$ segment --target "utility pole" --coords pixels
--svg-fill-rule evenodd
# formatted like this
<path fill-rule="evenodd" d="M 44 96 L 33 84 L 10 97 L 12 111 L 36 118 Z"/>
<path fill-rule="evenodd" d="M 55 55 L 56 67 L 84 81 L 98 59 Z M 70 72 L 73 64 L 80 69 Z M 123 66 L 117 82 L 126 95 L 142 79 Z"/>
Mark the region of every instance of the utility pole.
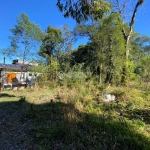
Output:
<path fill-rule="evenodd" d="M 2 74 L 3 68 L 0 68 L 0 91 L 1 93 L 2 85 Z"/>
<path fill-rule="evenodd" d="M 4 58 L 4 69 L 2 66 L 0 69 L 0 93 L 2 91 L 3 81 L 2 75 L 2 71 L 6 70 L 5 69 L 5 56 Z"/>

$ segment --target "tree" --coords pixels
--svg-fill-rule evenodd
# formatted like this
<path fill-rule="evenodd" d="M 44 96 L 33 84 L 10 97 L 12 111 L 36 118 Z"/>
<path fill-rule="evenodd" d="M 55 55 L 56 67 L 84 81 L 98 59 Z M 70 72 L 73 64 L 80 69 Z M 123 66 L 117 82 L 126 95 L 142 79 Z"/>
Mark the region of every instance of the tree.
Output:
<path fill-rule="evenodd" d="M 104 49 L 103 45 L 105 45 L 104 42 L 106 42 L 105 38 L 102 37 L 102 32 L 100 32 L 99 27 L 100 25 L 98 21 L 96 24 L 90 25 L 78 25 L 75 30 L 76 35 L 79 36 L 87 36 L 89 39 L 89 44 L 84 47 L 79 48 L 80 51 L 77 53 L 81 54 L 79 56 L 77 54 L 76 59 L 77 57 L 77 55 L 80 59 L 82 53 L 82 56 L 84 58 L 86 58 L 84 61 L 86 60 L 86 66 L 89 61 L 88 67 L 92 68 L 92 72 L 98 73 L 99 77 L 99 82 L 101 85 L 102 81 L 102 64 L 104 61 Z M 84 53 L 85 56 L 83 56 Z"/>
<path fill-rule="evenodd" d="M 142 55 L 149 55 L 150 53 L 150 37 L 141 35 L 139 35 L 135 37 L 134 38 L 131 42 L 132 46 L 132 52 L 131 50 L 132 57 L 136 56 L 133 54 L 138 53 L 140 53 Z"/>
<path fill-rule="evenodd" d="M 95 64 L 93 64 L 95 56 L 94 57 L 95 53 L 95 48 L 94 50 L 91 43 L 89 43 L 85 45 L 80 45 L 76 50 L 72 51 L 71 58 L 72 58 L 71 61 L 71 65 L 74 65 L 78 63 L 78 64 L 80 63 L 84 63 L 84 67 L 87 68 L 91 68 L 91 71 L 94 71 L 93 66 Z"/>
<path fill-rule="evenodd" d="M 11 41 L 11 45 L 9 49 L 8 48 L 9 53 L 22 59 L 24 64 L 25 61 L 30 60 L 31 60 L 33 55 L 32 53 L 35 53 L 39 45 L 39 43 L 42 37 L 42 33 L 40 28 L 35 24 L 30 22 L 26 14 L 23 13 L 17 17 L 17 23 L 14 28 L 10 29 L 13 35 L 9 37 Z"/>
<path fill-rule="evenodd" d="M 74 34 L 72 30 L 71 32 L 69 29 L 69 26 L 68 25 L 64 25 L 62 31 L 63 43 L 63 47 L 62 48 L 64 53 L 68 53 L 73 47 L 73 43 L 75 40 Z"/>
<path fill-rule="evenodd" d="M 118 20 L 118 13 L 111 13 L 109 16 L 105 17 L 95 24 L 91 25 L 80 25 L 76 27 L 76 34 L 82 36 L 89 36 L 90 46 L 91 53 L 88 52 L 88 46 L 83 49 L 87 49 L 82 52 L 83 48 L 79 50 L 82 51 L 77 53 L 82 53 L 83 58 L 84 58 L 83 53 L 91 60 L 92 59 L 91 63 L 94 64 L 94 68 L 98 67 L 97 68 L 97 72 L 99 75 L 99 83 L 102 83 L 102 77 L 106 84 L 107 83 L 112 83 L 114 78 L 118 75 L 119 77 L 122 65 L 121 65 L 124 59 L 123 60 L 123 55 L 125 51 L 124 46 L 125 42 L 124 41 L 124 37 L 123 37 L 121 28 L 120 23 L 121 20 Z"/>
<path fill-rule="evenodd" d="M 106 40 L 104 47 L 105 45 L 105 60 L 106 72 L 105 83 L 113 83 L 114 79 L 118 79 L 117 83 L 118 81 L 119 83 L 119 79 L 118 78 L 120 74 L 120 71 L 122 67 L 122 65 L 121 65 L 124 59 L 123 60 L 123 55 L 125 51 L 124 47 L 125 43 L 124 38 L 122 34 L 122 31 L 120 25 L 121 20 L 118 20 L 118 13 L 112 13 L 106 18 L 104 18 L 104 19 L 100 25 L 100 31 L 102 36 L 101 37 L 105 38 L 105 42 Z"/>
<path fill-rule="evenodd" d="M 45 70 L 48 76 L 48 79 L 53 81 L 55 78 L 59 67 L 57 55 L 58 57 L 59 55 L 63 49 L 63 44 L 64 40 L 62 36 L 62 32 L 61 30 L 57 28 L 53 28 L 50 26 L 48 26 L 46 31 L 47 32 L 42 35 L 44 35 L 43 37 L 41 46 L 39 51 L 39 55 L 46 59 L 47 65 L 47 70 Z"/>
<path fill-rule="evenodd" d="M 71 17 L 76 20 L 77 23 L 81 23 L 82 21 L 86 21 L 90 19 L 95 20 L 101 19 L 104 13 L 109 11 L 111 6 L 110 3 L 102 0 L 74 0 L 76 1 L 70 0 L 57 0 L 57 4 L 56 4 L 60 11 L 63 12 L 64 17 Z"/>
<path fill-rule="evenodd" d="M 129 0 L 124 0 L 122 3 L 118 0 L 112 0 L 113 4 L 114 4 L 114 8 L 113 10 L 117 11 L 119 15 L 119 19 L 123 20 L 125 21 L 120 24 L 122 27 L 122 33 L 123 33 L 126 44 L 125 45 L 126 52 L 125 53 L 125 58 L 126 60 L 124 66 L 122 70 L 122 83 L 125 83 L 126 85 L 128 78 L 128 66 L 129 62 L 130 48 L 130 40 L 133 34 L 133 26 L 135 22 L 136 13 L 137 13 L 139 7 L 143 4 L 145 0 L 137 0 L 134 6 L 133 11 L 131 17 L 129 21 L 129 24 L 127 28 L 127 23 L 125 23 L 126 17 L 125 19 L 125 14 L 129 13 L 126 10 L 125 12 L 128 2 L 130 5 Z"/>
<path fill-rule="evenodd" d="M 57 3 L 57 5 L 60 10 L 60 11 L 64 13 L 64 17 L 68 17 L 70 16 L 78 22 L 76 23 L 80 23 L 83 21 L 87 21 L 90 17 L 93 20 L 101 19 L 104 13 L 110 10 L 110 3 L 102 1 L 103 0 L 78 0 L 74 1 L 70 0 L 66 0 L 64 1 L 58 0 Z M 113 5 L 112 12 L 118 12 L 118 18 L 119 20 L 123 20 L 122 22 L 120 21 L 120 25 L 122 28 L 122 33 L 124 37 L 125 43 L 125 50 L 126 48 L 125 55 L 124 53 L 125 59 L 124 66 L 122 70 L 122 83 L 126 83 L 128 79 L 128 65 L 130 62 L 129 58 L 130 52 L 130 40 L 132 36 L 133 32 L 133 26 L 135 22 L 136 12 L 137 12 L 139 7 L 144 3 L 144 0 L 137 0 L 133 9 L 132 15 L 128 25 L 127 26 L 125 15 L 126 12 L 126 14 L 129 13 L 124 11 L 126 10 L 128 2 L 130 5 L 129 0 L 120 1 L 118 0 L 113 0 L 109 1 Z M 103 10 L 101 6 L 103 6 L 104 9 Z"/>
<path fill-rule="evenodd" d="M 132 49 L 131 54 L 133 60 L 135 65 L 135 71 L 136 75 L 140 77 L 143 80 L 149 81 L 149 73 L 150 69 L 149 71 L 150 54 L 150 37 L 139 35 L 135 37 L 134 37 L 131 42 Z"/>
<path fill-rule="evenodd" d="M 62 29 L 61 28 L 62 32 L 62 35 L 63 41 L 61 46 L 61 50 L 59 51 L 57 51 L 56 56 L 57 54 L 57 59 L 62 69 L 65 70 L 65 66 L 68 64 L 69 66 L 70 60 L 70 56 L 73 46 L 74 41 L 75 43 L 75 39 L 73 31 L 71 31 L 70 32 L 69 27 L 68 25 L 64 25 Z"/>
<path fill-rule="evenodd" d="M 47 64 L 50 64 L 52 60 L 54 55 L 59 51 L 61 50 L 61 47 L 63 43 L 62 32 L 61 30 L 56 28 L 52 28 L 51 26 L 48 26 L 46 32 L 43 37 L 42 44 L 40 48 L 39 55 L 43 57 L 47 60 Z"/>
<path fill-rule="evenodd" d="M 9 49 L 8 48 L 8 52 L 15 56 L 16 56 L 22 59 L 22 69 L 20 77 L 20 82 L 19 80 L 18 89 L 21 81 L 22 72 L 24 69 L 24 67 L 25 61 L 30 60 L 32 60 L 33 57 L 32 56 L 35 56 L 35 52 L 37 47 L 38 47 L 38 43 L 41 39 L 42 33 L 39 27 L 33 23 L 30 22 L 26 14 L 23 13 L 17 17 L 17 23 L 14 28 L 10 29 L 13 35 L 9 37 L 11 40 L 11 45 Z M 33 54 L 34 52 L 34 55 Z"/>

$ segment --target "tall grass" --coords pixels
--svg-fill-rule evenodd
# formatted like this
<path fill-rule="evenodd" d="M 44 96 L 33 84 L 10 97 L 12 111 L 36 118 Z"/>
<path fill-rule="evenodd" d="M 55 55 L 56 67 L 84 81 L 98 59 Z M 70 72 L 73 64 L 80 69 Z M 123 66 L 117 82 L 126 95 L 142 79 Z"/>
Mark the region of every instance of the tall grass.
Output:
<path fill-rule="evenodd" d="M 45 88 L 40 87 L 30 92 L 31 89 L 26 89 L 24 92 L 24 97 L 26 97 L 26 101 L 23 103 L 33 104 L 33 109 L 28 109 L 22 114 L 21 123 L 30 122 L 30 128 L 28 128 L 26 133 L 29 137 L 29 141 L 34 143 L 36 145 L 36 149 L 98 149 L 106 150 L 104 149 L 118 150 L 122 149 L 131 150 L 149 150 L 150 148 L 150 92 L 144 90 L 140 88 L 134 88 L 134 85 L 126 87 L 114 87 L 103 85 L 96 85 L 91 81 L 80 81 L 80 80 L 72 82 L 68 80 L 68 82 L 66 82 L 62 85 L 58 84 L 57 83 L 53 84 L 49 82 Z M 112 102 L 105 102 L 103 98 L 103 93 L 105 90 L 109 93 L 116 95 L 116 100 Z M 14 94 L 18 97 L 23 94 L 19 92 L 13 93 L 13 91 L 6 91 L 10 94 Z M 21 108 L 25 105 L 20 105 Z M 52 99 L 54 101 L 49 101 Z"/>

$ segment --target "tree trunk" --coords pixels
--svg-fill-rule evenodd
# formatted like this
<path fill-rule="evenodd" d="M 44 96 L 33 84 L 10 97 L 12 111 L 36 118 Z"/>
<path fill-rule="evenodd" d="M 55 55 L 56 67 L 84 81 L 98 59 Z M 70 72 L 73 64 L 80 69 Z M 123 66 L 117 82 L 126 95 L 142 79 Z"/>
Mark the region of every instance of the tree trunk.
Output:
<path fill-rule="evenodd" d="M 113 51 L 112 48 L 113 48 L 112 43 L 112 38 L 110 34 L 110 42 L 109 46 L 110 44 L 109 50 L 110 54 L 108 60 L 109 58 L 109 62 L 108 66 L 109 64 L 108 68 L 109 68 L 106 75 L 105 82 L 106 83 L 112 83 L 113 78 L 113 74 L 114 66 L 112 52 Z"/>
<path fill-rule="evenodd" d="M 133 12 L 131 20 L 129 25 L 129 29 L 130 29 L 128 34 L 126 34 L 126 32 L 123 26 L 122 31 L 124 36 L 125 42 L 125 48 L 126 52 L 125 53 L 125 57 L 126 61 L 122 69 L 122 74 L 121 83 L 126 84 L 127 84 L 128 78 L 128 67 L 129 55 L 130 51 L 129 48 L 130 40 L 132 35 L 134 22 L 135 20 L 136 13 L 138 9 L 139 6 L 143 4 L 142 3 L 145 1 L 143 0 L 138 0 L 138 2 L 137 2 Z"/>
<path fill-rule="evenodd" d="M 23 72 L 24 66 L 24 62 L 23 60 L 22 70 L 21 68 L 20 78 L 18 82 L 18 86 L 17 89 L 18 91 L 21 85 L 22 74 Z"/>
<path fill-rule="evenodd" d="M 1 93 L 2 85 L 2 69 L 0 67 L 0 91 Z"/>
<path fill-rule="evenodd" d="M 102 71 L 103 67 L 102 62 L 99 67 L 99 84 L 102 84 Z"/>

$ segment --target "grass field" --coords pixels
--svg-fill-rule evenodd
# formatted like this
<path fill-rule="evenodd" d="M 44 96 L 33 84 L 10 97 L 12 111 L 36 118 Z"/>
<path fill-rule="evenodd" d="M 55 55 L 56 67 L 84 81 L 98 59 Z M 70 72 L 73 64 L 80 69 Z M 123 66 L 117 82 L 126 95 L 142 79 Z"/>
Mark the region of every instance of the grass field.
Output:
<path fill-rule="evenodd" d="M 1 145 L 0 149 L 7 150 L 15 150 L 36 149 L 43 150 L 49 149 L 56 150 L 82 150 L 86 149 L 93 150 L 150 150 L 150 91 L 148 88 L 143 90 L 142 86 L 138 88 L 134 86 L 124 87 L 110 87 L 107 91 L 116 95 L 117 99 L 112 102 L 103 102 L 102 87 L 79 85 L 81 86 L 68 88 L 65 86 L 59 87 L 55 87 L 28 88 L 17 91 L 13 90 L 5 90 L 0 93 L 0 145 Z"/>

